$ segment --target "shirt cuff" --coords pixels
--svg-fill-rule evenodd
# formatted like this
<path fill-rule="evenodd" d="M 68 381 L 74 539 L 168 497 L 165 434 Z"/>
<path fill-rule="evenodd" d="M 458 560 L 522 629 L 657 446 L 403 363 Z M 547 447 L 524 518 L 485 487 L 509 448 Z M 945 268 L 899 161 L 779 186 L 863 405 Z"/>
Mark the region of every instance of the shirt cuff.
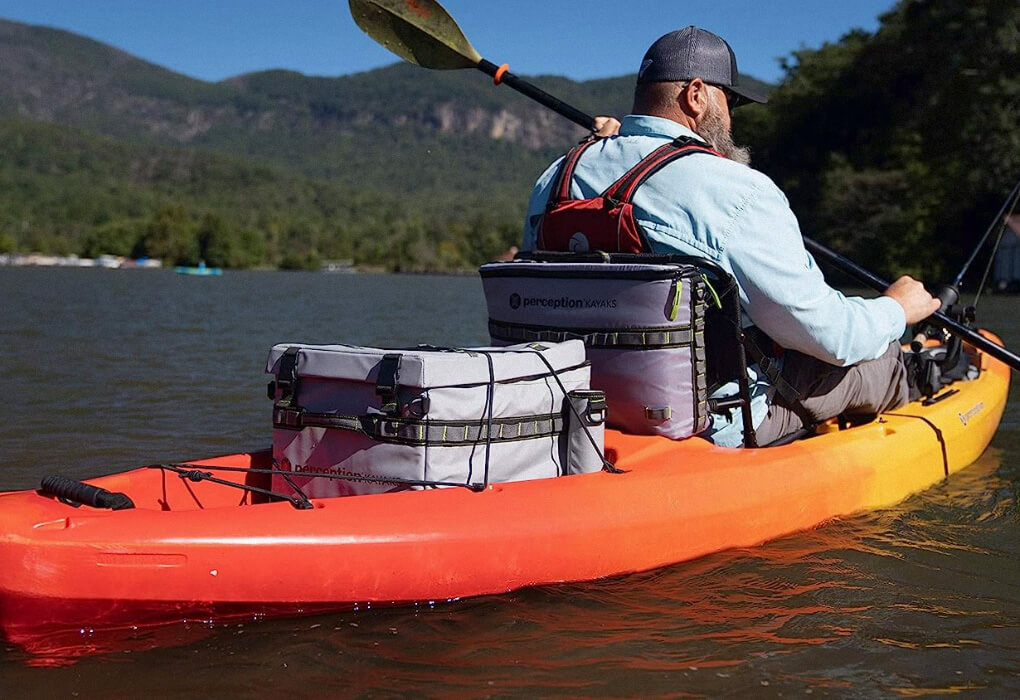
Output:
<path fill-rule="evenodd" d="M 886 296 L 880 296 L 872 300 L 875 309 L 879 328 L 885 329 L 890 342 L 900 339 L 906 330 L 906 321 L 904 309 L 896 300 Z"/>

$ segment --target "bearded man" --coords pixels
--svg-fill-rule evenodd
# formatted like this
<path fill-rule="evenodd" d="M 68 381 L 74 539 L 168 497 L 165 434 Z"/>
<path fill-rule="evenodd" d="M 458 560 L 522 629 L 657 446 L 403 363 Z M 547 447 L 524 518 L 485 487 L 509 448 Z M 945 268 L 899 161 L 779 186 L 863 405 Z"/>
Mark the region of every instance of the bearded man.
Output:
<path fill-rule="evenodd" d="M 774 442 L 810 424 L 844 413 L 880 413 L 908 402 L 907 378 L 897 342 L 906 327 L 934 313 L 940 305 L 919 282 L 902 276 L 877 299 L 847 297 L 828 285 L 811 255 L 805 250 L 798 223 L 783 193 L 766 175 L 750 168 L 749 150 L 733 144 L 729 111 L 745 100 L 764 104 L 767 99 L 739 85 L 735 56 L 726 41 L 711 32 L 691 26 L 662 36 L 647 50 L 638 74 L 633 111 L 620 122 L 600 121 L 602 139 L 585 150 L 576 165 L 570 185 L 571 198 L 595 198 L 650 152 L 683 136 L 708 146 L 717 153 L 700 152 L 676 159 L 647 179 L 633 195 L 633 214 L 652 252 L 701 256 L 712 260 L 736 278 L 747 326 L 754 326 L 778 347 L 780 378 L 769 379 L 757 364 L 749 368 L 752 398 L 751 413 L 760 446 Z M 522 245 L 524 251 L 536 250 L 539 229 L 562 158 L 541 175 L 531 197 Z M 716 413 L 707 437 L 722 446 L 740 446 L 743 427 L 739 409 Z M 774 387 L 784 381 L 796 391 L 800 401 L 791 401 Z M 734 395 L 735 384 L 720 388 L 718 395 Z"/>

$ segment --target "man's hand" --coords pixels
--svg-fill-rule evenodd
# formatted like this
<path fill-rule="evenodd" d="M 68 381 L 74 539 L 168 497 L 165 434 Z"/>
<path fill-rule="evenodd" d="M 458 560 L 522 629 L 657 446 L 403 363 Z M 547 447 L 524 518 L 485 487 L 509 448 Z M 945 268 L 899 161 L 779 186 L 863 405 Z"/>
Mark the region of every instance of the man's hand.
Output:
<path fill-rule="evenodd" d="M 621 126 L 621 122 L 615 118 L 610 116 L 596 116 L 593 121 L 594 131 L 595 137 L 604 138 L 617 135 Z"/>
<path fill-rule="evenodd" d="M 897 301 L 903 308 L 908 326 L 917 323 L 938 311 L 941 303 L 938 299 L 931 296 L 925 289 L 922 283 L 908 276 L 902 276 L 890 285 L 883 294 Z"/>

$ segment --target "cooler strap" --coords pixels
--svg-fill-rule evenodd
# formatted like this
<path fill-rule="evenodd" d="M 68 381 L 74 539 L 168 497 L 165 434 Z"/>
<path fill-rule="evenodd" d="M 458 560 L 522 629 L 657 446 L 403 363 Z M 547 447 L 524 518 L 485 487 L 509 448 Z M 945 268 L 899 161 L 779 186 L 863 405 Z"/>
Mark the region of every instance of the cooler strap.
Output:
<path fill-rule="evenodd" d="M 395 415 L 399 414 L 397 395 L 399 384 L 399 367 L 402 355 L 398 353 L 384 355 L 379 365 L 376 384 L 376 393 L 380 398 L 382 402 L 381 410 L 388 415 Z"/>
<path fill-rule="evenodd" d="M 562 434 L 566 427 L 563 412 L 507 418 L 498 418 L 470 421 L 450 421 L 382 416 L 374 414 L 353 416 L 312 412 L 299 408 L 283 407 L 276 405 L 273 412 L 273 428 L 298 431 L 310 427 L 344 430 L 364 434 L 375 441 L 416 446 L 434 446 L 438 447 L 472 445 L 487 441 L 497 443 L 553 437 Z"/>
<path fill-rule="evenodd" d="M 562 342 L 573 339 L 582 340 L 587 348 L 637 348 L 646 349 L 690 346 L 694 340 L 694 332 L 689 325 L 668 329 L 632 329 L 622 330 L 608 329 L 578 330 L 558 330 L 496 321 L 489 319 L 489 331 L 491 339 L 514 344 L 528 342 Z"/>
<path fill-rule="evenodd" d="M 284 406 L 291 406 L 295 399 L 298 385 L 297 364 L 299 348 L 290 346 L 279 359 L 279 368 L 274 384 L 270 384 L 270 398 L 275 398 L 274 394 L 278 391 L 279 395 L 278 404 Z"/>

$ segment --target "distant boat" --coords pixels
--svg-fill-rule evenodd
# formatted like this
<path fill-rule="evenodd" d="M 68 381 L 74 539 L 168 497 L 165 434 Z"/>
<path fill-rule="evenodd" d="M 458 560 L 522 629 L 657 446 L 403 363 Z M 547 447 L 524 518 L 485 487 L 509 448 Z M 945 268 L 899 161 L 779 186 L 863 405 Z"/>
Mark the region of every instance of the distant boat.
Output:
<path fill-rule="evenodd" d="M 321 262 L 321 271 L 327 273 L 341 273 L 346 274 L 355 273 L 352 260 L 330 260 Z"/>
<path fill-rule="evenodd" d="M 116 269 L 120 267 L 125 259 L 121 256 L 116 256 L 107 254 L 103 254 L 94 259 L 94 266 L 109 269 Z"/>
<path fill-rule="evenodd" d="M 219 276 L 223 274 L 222 268 L 206 266 L 205 262 L 201 261 L 197 267 L 191 266 L 176 266 L 174 269 L 175 273 L 200 276 Z"/>

